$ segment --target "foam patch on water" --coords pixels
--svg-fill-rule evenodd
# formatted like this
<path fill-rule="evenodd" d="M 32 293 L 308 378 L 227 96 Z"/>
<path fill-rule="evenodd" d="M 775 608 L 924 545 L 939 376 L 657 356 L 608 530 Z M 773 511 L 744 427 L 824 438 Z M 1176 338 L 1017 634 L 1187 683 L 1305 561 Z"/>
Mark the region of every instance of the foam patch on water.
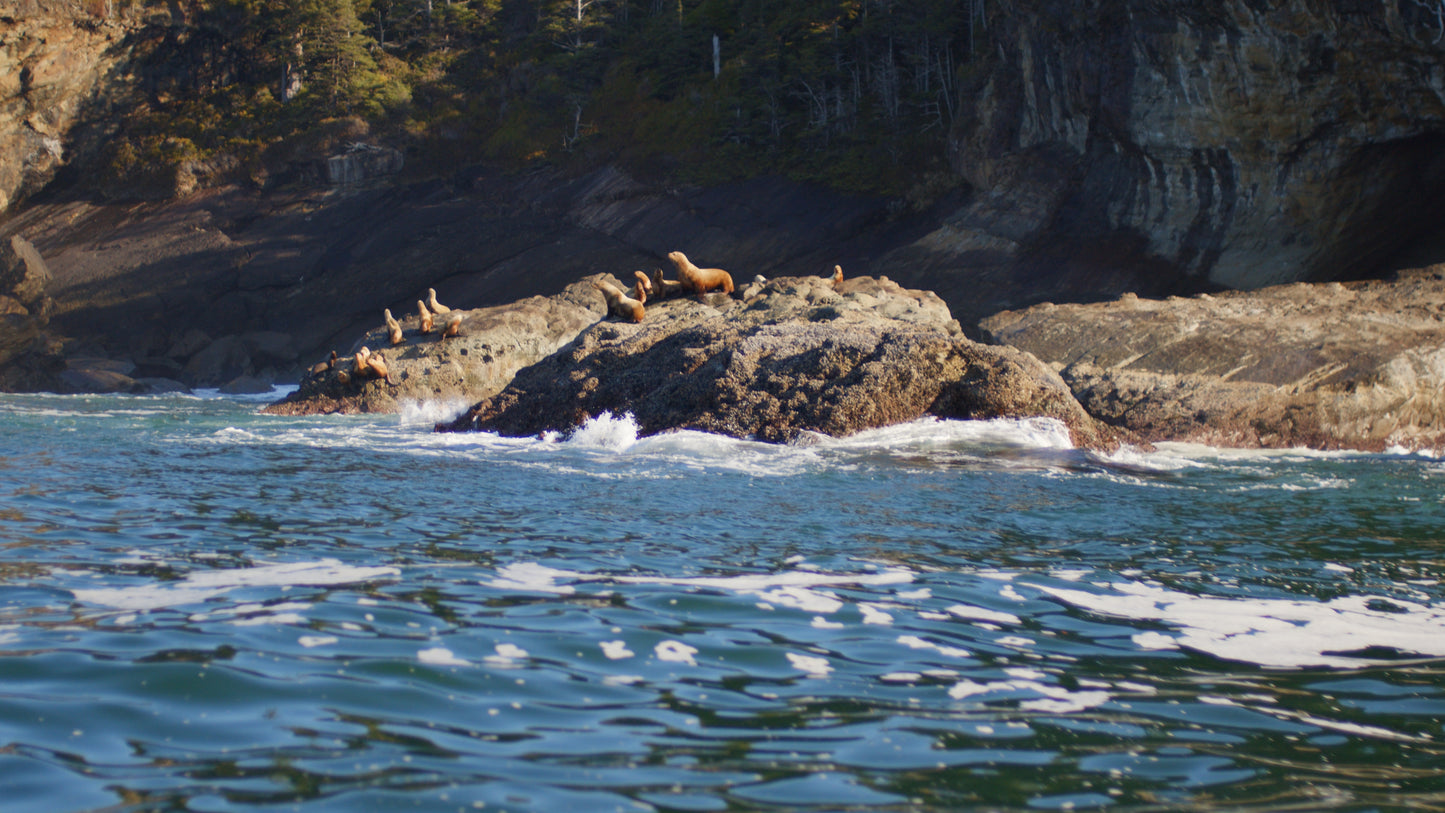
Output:
<path fill-rule="evenodd" d="M 192 573 L 182 580 L 120 588 L 76 589 L 72 591 L 77 600 L 125 610 L 151 610 L 200 603 L 238 588 L 253 587 L 332 586 L 400 576 L 400 570 L 394 567 L 361 567 L 344 564 L 334 559 L 323 559 L 318 561 L 289 563 L 243 568 L 213 570 Z"/>
<path fill-rule="evenodd" d="M 1057 419 L 1040 417 L 1019 419 L 957 420 L 928 417 L 891 426 L 865 430 L 843 438 L 829 438 L 817 436 L 819 444 L 829 449 L 881 449 L 910 453 L 925 453 L 929 451 L 967 447 L 1069 450 L 1074 448 L 1067 425 Z"/>
<path fill-rule="evenodd" d="M 659 642 L 654 648 L 654 656 L 661 661 L 684 663 L 690 665 L 696 665 L 695 657 L 700 650 L 682 642 L 673 640 Z"/>
<path fill-rule="evenodd" d="M 789 652 L 786 656 L 790 664 L 796 669 L 813 678 L 825 678 L 833 671 L 833 667 L 826 657 L 812 656 Z"/>
<path fill-rule="evenodd" d="M 506 565 L 498 569 L 496 577 L 481 583 L 494 589 L 561 594 L 571 594 L 577 589 L 573 583 L 594 582 L 620 584 L 661 585 L 722 590 L 755 597 L 771 605 L 788 607 L 812 613 L 835 614 L 845 603 L 835 595 L 819 588 L 830 587 L 890 585 L 911 583 L 916 576 L 912 571 L 901 568 L 885 568 L 878 572 L 855 574 L 839 574 L 803 569 L 774 573 L 745 574 L 732 576 L 677 577 L 667 576 L 633 576 L 585 573 L 549 567 L 536 562 L 521 562 Z M 873 618 L 878 619 L 885 614 L 873 608 Z"/>
<path fill-rule="evenodd" d="M 465 398 L 456 398 L 443 400 L 409 401 L 402 402 L 399 407 L 398 424 L 404 427 L 432 427 L 439 423 L 449 423 L 468 410 L 471 405 Z"/>
<path fill-rule="evenodd" d="M 638 442 L 639 427 L 633 415 L 629 413 L 619 416 L 607 412 L 594 418 L 590 419 L 567 436 L 567 442 L 580 447 L 597 448 L 612 451 L 624 451 Z"/>
<path fill-rule="evenodd" d="M 1017 701 L 1020 710 L 1062 714 L 1074 713 L 1096 707 L 1110 701 L 1113 697 L 1109 692 L 1097 690 L 1073 691 L 1061 686 L 1030 679 L 1019 679 L 981 683 L 965 678 L 949 689 L 949 696 L 957 700 L 965 700 L 988 704 L 1003 701 Z"/>
<path fill-rule="evenodd" d="M 1390 662 L 1361 655 L 1374 646 L 1427 657 L 1445 657 L 1445 611 L 1430 605 L 1364 596 L 1347 596 L 1325 601 L 1197 596 L 1137 582 L 1124 582 L 1098 593 L 1046 585 L 1035 585 L 1036 589 L 1078 608 L 1131 620 L 1158 622 L 1173 628 L 1173 632 L 1146 631 L 1132 637 L 1142 649 L 1192 649 L 1222 658 L 1270 667 L 1291 668 L 1324 666 L 1350 668 Z"/>
<path fill-rule="evenodd" d="M 419 662 L 430 665 L 441 666 L 471 666 L 470 662 L 457 656 L 450 650 L 444 647 L 433 647 L 418 651 L 417 655 Z"/>

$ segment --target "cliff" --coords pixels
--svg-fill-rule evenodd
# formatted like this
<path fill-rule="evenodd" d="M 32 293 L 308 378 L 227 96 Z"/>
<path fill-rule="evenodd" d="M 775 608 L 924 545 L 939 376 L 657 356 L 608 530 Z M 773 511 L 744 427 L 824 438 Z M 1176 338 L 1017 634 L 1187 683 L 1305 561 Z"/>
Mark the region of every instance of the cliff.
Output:
<path fill-rule="evenodd" d="M 990 59 L 963 90 L 964 112 L 950 134 L 952 165 L 973 192 L 935 231 L 908 250 L 916 262 L 939 266 L 968 263 L 996 269 L 998 288 L 1017 303 L 1066 298 L 1093 283 L 1097 294 L 1182 292 L 1210 287 L 1253 288 L 1290 281 L 1346 279 L 1378 274 L 1424 231 L 1436 228 L 1445 189 L 1445 51 L 1441 20 L 1422 3 L 1398 0 L 1370 4 L 1348 0 L 1078 0 L 1011 3 L 992 20 Z"/>
<path fill-rule="evenodd" d="M 937 291 L 968 334 L 989 314 L 1039 303 L 1111 299 L 1127 291 L 1148 297 L 1384 274 L 1407 253 L 1417 265 L 1445 257 L 1434 235 L 1445 179 L 1445 41 L 1437 19 L 1411 0 L 1364 4 L 1353 0 L 1030 0 L 989 6 L 969 53 L 943 88 L 952 124 L 930 131 L 947 144 L 952 171 L 915 195 L 847 194 L 777 176 L 706 185 L 682 183 L 668 173 L 678 155 L 620 159 L 579 150 L 570 165 L 499 171 L 427 155 L 435 133 L 355 156 L 332 173 L 318 144 L 277 144 L 269 156 L 314 167 L 285 177 L 263 172 L 243 185 L 207 186 L 219 177 L 182 162 L 103 183 L 97 156 L 130 101 L 183 92 L 180 75 L 207 49 L 193 6 L 48 0 L 0 0 L 0 239 L 20 236 L 35 246 L 51 270 L 51 336 L 41 372 L 81 357 L 132 365 L 134 374 L 212 386 L 241 375 L 283 379 L 376 326 L 381 308 L 407 313 L 426 286 L 471 309 L 554 293 L 587 274 L 651 268 L 673 248 L 763 276 L 824 274 L 837 262 L 850 274 L 886 275 L 907 287 Z M 354 183 L 357 169 L 391 172 L 416 163 L 431 167 L 429 179 Z M 721 143 L 696 132 L 676 153 L 700 154 Z M 38 374 L 24 377 L 27 386 L 63 386 Z M 221 81 L 229 63 L 218 59 L 208 81 Z"/>
<path fill-rule="evenodd" d="M 115 112 L 125 108 L 137 94 L 136 77 L 131 74 L 134 34 L 153 22 L 170 21 L 167 13 L 153 15 L 125 4 L 71 0 L 3 0 L 0 4 L 0 214 L 44 188 L 64 166 L 84 162 L 114 123 Z"/>

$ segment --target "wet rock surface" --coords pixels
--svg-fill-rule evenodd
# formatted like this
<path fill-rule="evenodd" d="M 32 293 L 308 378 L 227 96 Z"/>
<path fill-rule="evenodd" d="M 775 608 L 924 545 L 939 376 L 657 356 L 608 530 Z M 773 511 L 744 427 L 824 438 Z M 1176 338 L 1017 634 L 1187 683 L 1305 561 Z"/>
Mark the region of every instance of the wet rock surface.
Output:
<path fill-rule="evenodd" d="M 1227 446 L 1378 450 L 1397 447 L 1413 450 L 1445 449 L 1445 265 L 1404 272 L 1391 281 L 1283 285 L 1254 291 L 1152 301 L 1128 295 L 1114 302 L 1088 305 L 1043 305 L 998 314 L 980 323 L 990 340 L 1016 346 L 1055 366 L 1083 406 L 1095 417 L 1151 440 L 1177 440 Z"/>

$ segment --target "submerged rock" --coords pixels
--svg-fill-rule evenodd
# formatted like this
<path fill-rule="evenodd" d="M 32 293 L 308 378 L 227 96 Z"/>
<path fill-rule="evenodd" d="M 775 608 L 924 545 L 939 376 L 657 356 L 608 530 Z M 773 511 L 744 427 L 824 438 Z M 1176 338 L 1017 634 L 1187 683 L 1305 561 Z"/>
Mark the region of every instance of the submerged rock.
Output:
<path fill-rule="evenodd" d="M 742 301 L 718 294 L 649 303 L 642 323 L 603 320 L 587 328 L 566 347 L 518 373 L 509 386 L 438 429 L 444 431 L 482 430 L 517 436 L 572 429 L 604 413 L 633 415 L 643 435 L 675 429 L 691 429 L 770 441 L 790 441 L 809 431 L 838 436 L 933 415 L 946 418 L 1055 417 L 1067 424 L 1077 446 L 1094 448 L 1115 445 L 1115 434 L 1086 415 L 1054 372 L 1024 352 L 979 344 L 965 338 L 943 301 L 932 293 L 905 289 L 885 278 L 828 279 L 783 278 L 748 287 Z"/>
<path fill-rule="evenodd" d="M 1044 305 L 997 314 L 980 323 L 988 338 L 1020 348 L 1057 367 L 1082 405 L 1095 417 L 1152 441 L 1175 440 L 1227 446 L 1381 450 L 1395 446 L 1413 450 L 1445 448 L 1445 265 L 1398 274 L 1394 281 L 1284 285 L 1254 291 L 1152 301 L 1127 295 L 1116 302 L 1087 305 Z"/>

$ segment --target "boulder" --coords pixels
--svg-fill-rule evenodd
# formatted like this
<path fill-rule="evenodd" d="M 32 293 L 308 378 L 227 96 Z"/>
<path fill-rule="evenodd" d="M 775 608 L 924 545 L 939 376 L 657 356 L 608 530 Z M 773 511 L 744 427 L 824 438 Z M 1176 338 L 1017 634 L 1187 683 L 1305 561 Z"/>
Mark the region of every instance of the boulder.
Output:
<path fill-rule="evenodd" d="M 220 393 L 235 395 L 243 395 L 267 393 L 273 389 L 272 383 L 264 379 L 248 375 L 241 375 L 226 382 L 219 387 Z"/>
<path fill-rule="evenodd" d="M 994 315 L 979 324 L 988 339 L 1023 349 L 1058 368 L 1081 404 L 1095 417 L 1154 441 L 1183 441 L 1225 446 L 1379 450 L 1395 447 L 1413 450 L 1445 449 L 1445 265 L 1401 273 L 1389 281 L 1281 285 L 1256 291 L 1153 300 L 1127 295 L 1114 302 L 1085 305 L 1041 305 Z"/>
<path fill-rule="evenodd" d="M 535 296 L 505 305 L 454 311 L 463 317 L 458 337 L 441 338 L 439 325 L 432 333 L 422 333 L 418 313 L 396 314 L 403 327 L 403 343 L 391 347 L 379 312 L 376 326 L 340 354 L 336 367 L 304 378 L 291 396 L 263 410 L 272 414 L 371 413 L 398 413 L 404 403 L 437 402 L 471 403 L 501 391 L 519 370 L 551 354 L 605 314 L 605 303 L 588 281 L 580 281 L 551 297 Z M 384 356 L 391 382 L 373 378 L 356 379 L 351 375 L 353 355 L 363 346 Z"/>
<path fill-rule="evenodd" d="M 138 390 L 137 382 L 130 376 L 133 366 L 126 363 L 94 358 L 74 358 L 67 360 L 66 369 L 58 374 L 64 391 L 75 393 L 130 393 Z"/>
<path fill-rule="evenodd" d="M 1115 446 L 1119 435 L 1096 423 L 1076 404 L 1060 377 L 1024 352 L 978 344 L 966 338 L 942 301 L 931 292 L 904 289 L 886 278 L 859 277 L 835 284 L 828 278 L 783 278 L 749 287 L 743 300 L 712 294 L 705 303 L 687 297 L 650 304 L 643 322 L 598 321 L 560 351 L 519 372 L 508 388 L 437 429 L 447 431 L 481 430 L 516 436 L 570 430 L 603 413 L 632 414 L 643 435 L 684 428 L 776 442 L 793 441 L 809 433 L 843 435 L 932 415 L 945 418 L 1054 417 L 1066 423 L 1079 447 L 1099 448 Z"/>
<path fill-rule="evenodd" d="M 241 336 L 229 335 L 217 339 L 191 357 L 184 369 L 185 375 L 198 386 L 218 386 L 228 380 L 252 371 L 251 355 L 246 341 Z"/>
<path fill-rule="evenodd" d="M 36 313 L 45 298 L 45 289 L 52 276 L 45 262 L 33 245 L 23 237 L 15 235 L 0 246 L 0 293 L 14 299 L 29 312 Z"/>
<path fill-rule="evenodd" d="M 31 243 L 17 234 L 0 242 L 0 367 L 8 365 L 30 352 L 42 338 L 48 324 L 52 303 L 45 291 L 50 279 L 50 272 L 43 259 Z"/>

